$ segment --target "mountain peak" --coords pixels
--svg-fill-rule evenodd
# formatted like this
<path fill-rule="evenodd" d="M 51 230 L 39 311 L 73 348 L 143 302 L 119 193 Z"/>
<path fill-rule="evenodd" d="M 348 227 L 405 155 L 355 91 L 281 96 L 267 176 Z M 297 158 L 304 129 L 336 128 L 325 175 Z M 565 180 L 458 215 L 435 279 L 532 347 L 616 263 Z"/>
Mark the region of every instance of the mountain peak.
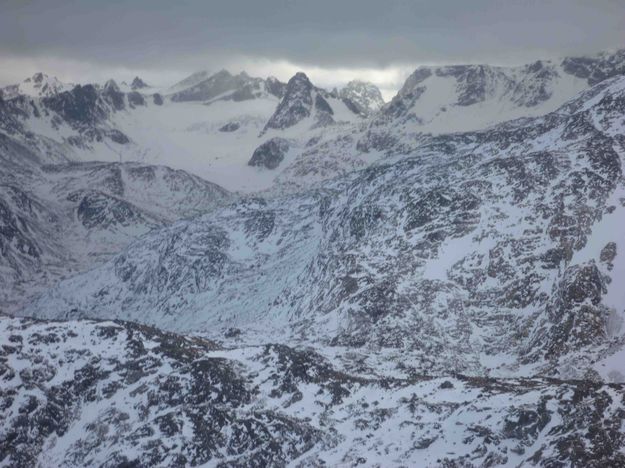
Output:
<path fill-rule="evenodd" d="M 342 88 L 338 94 L 342 99 L 351 101 L 349 102 L 354 105 L 359 114 L 364 115 L 368 115 L 380 109 L 384 105 L 384 101 L 378 87 L 372 83 L 360 80 L 352 80 L 343 88 Z"/>
<path fill-rule="evenodd" d="M 270 129 L 284 129 L 293 126 L 305 118 L 310 116 L 313 104 L 313 98 L 312 93 L 314 89 L 312 84 L 304 72 L 297 72 L 287 83 L 284 96 L 274 113 L 267 123 L 263 131 L 264 132 Z"/>
<path fill-rule="evenodd" d="M 38 72 L 33 75 L 32 80 L 35 83 L 40 83 L 45 79 L 43 78 L 47 78 L 47 75 L 45 75 L 41 72 Z"/>
<path fill-rule="evenodd" d="M 113 91 L 118 92 L 120 91 L 119 87 L 114 79 L 110 79 L 105 82 L 103 89 L 106 91 Z"/>
<path fill-rule="evenodd" d="M 133 80 L 131 84 L 131 89 L 135 90 L 149 87 L 140 77 L 136 76 Z"/>
<path fill-rule="evenodd" d="M 61 92 L 70 90 L 74 85 L 61 82 L 58 78 L 46 74 L 42 72 L 38 72 L 27 78 L 20 83 L 7 86 L 1 89 L 4 99 L 12 99 L 19 95 L 25 95 L 35 97 L 49 97 L 57 94 Z"/>
<path fill-rule="evenodd" d="M 296 73 L 295 74 L 288 82 L 287 85 L 291 85 L 291 86 L 296 83 L 305 83 L 308 85 L 312 87 L 312 83 L 311 83 L 309 78 L 308 77 L 304 72 L 301 71 Z"/>

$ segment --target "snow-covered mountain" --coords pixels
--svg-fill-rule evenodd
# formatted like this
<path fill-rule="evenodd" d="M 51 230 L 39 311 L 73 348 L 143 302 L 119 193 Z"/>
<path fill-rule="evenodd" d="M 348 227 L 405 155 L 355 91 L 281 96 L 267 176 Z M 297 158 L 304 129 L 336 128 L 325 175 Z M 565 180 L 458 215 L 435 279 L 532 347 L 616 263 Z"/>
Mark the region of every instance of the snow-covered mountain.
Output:
<path fill-rule="evenodd" d="M 81 85 L 71 90 L 42 98 L 19 95 L 5 101 L 26 132 L 38 136 L 43 135 L 62 146 L 63 153 L 72 160 L 135 161 L 165 165 L 188 171 L 234 191 L 253 192 L 279 187 L 290 190 L 314 183 L 355 167 L 364 167 L 394 144 L 381 131 L 402 125 L 405 144 L 410 145 L 421 134 L 482 129 L 509 119 L 542 115 L 555 109 L 597 80 L 624 73 L 625 51 L 593 57 L 567 58 L 557 61 L 542 61 L 511 68 L 482 65 L 420 67 L 409 78 L 393 100 L 376 111 L 381 104 L 379 91 L 369 84 L 354 81 L 340 91 L 328 92 L 313 85 L 304 73 L 298 73 L 286 84 L 274 78 L 254 78 L 243 72 L 236 75 L 224 70 L 212 75 L 207 72 L 196 73 L 167 90 L 125 87 L 111 81 L 103 86 Z M 255 151 L 269 140 L 276 137 L 288 140 L 289 150 L 275 169 L 248 165 Z M 336 158 L 311 168 L 309 154 L 335 154 Z M 372 142 L 368 134 L 376 134 L 381 140 Z"/>
<path fill-rule="evenodd" d="M 354 105 L 348 99 L 315 87 L 304 73 L 298 72 L 291 78 L 287 84 L 284 96 L 273 114 L 266 124 L 263 133 L 273 130 L 284 130 L 296 126 L 312 129 L 332 125 L 337 121 L 346 122 L 354 122 L 362 111 Z"/>
<path fill-rule="evenodd" d="M 440 133 L 481 129 L 500 122 L 517 118 L 542 115 L 555 109 L 579 92 L 604 79 L 625 73 L 625 49 L 610 54 L 604 53 L 594 57 L 571 57 L 556 61 L 539 60 L 533 63 L 516 67 L 501 67 L 484 65 L 422 66 L 413 72 L 393 100 L 385 107 L 383 114 L 394 119 L 398 118 L 427 132 Z"/>
<path fill-rule="evenodd" d="M 130 86 L 132 90 L 136 90 L 143 89 L 151 87 L 146 83 L 139 77 L 137 76 L 132 81 Z"/>
<path fill-rule="evenodd" d="M 391 102 L 384 105 L 373 86 L 355 81 L 339 91 L 324 91 L 299 72 L 286 83 L 242 74 L 199 72 L 168 89 L 148 87 L 139 77 L 131 83 L 82 84 L 41 94 L 18 92 L 0 99 L 0 466 L 189 466 L 624 466 L 625 314 L 625 238 L 625 51 L 536 63 L 512 68 L 478 65 L 419 67 Z"/>
<path fill-rule="evenodd" d="M 123 318 L 182 332 L 202 330 L 205 334 L 232 327 L 278 330 L 286 341 L 301 334 L 312 342 L 335 346 L 381 348 L 407 371 L 422 373 L 457 371 L 474 375 L 488 374 L 514 376 L 541 374 L 563 378 L 610 377 L 609 355 L 622 350 L 623 297 L 618 288 L 625 265 L 614 252 L 620 252 L 625 188 L 622 169 L 625 98 L 625 76 L 603 82 L 545 117 L 510 122 L 481 132 L 446 135 L 423 141 L 410 156 L 399 156 L 301 193 L 267 200 L 250 199 L 149 234 L 101 267 L 63 282 L 24 312 L 28 315 L 58 319 L 82 317 Z M 399 358 L 412 354 L 410 365 Z"/>
<path fill-rule="evenodd" d="M 56 283 L 59 279 L 95 266 L 117 252 L 141 234 L 183 218 L 208 212 L 218 205 L 233 199 L 230 193 L 215 185 L 182 171 L 136 163 L 82 163 L 58 161 L 50 165 L 34 146 L 20 145 L 13 137 L 5 136 L 0 140 L 0 262 L 0 310 L 9 311 L 19 307 L 40 290 Z"/>
<path fill-rule="evenodd" d="M 49 76 L 43 73 L 39 72 L 30 77 L 24 79 L 21 83 L 10 85 L 0 89 L 0 98 L 7 99 L 12 99 L 20 95 L 36 97 L 48 97 L 73 88 L 74 84 L 64 83 L 55 77 Z"/>

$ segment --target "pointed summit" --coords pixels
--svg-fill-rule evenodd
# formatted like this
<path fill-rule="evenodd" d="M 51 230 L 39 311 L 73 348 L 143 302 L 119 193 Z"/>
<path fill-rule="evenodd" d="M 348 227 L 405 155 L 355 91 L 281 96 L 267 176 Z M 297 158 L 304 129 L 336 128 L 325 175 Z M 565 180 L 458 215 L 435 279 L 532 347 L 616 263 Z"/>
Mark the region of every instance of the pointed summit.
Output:
<path fill-rule="evenodd" d="M 119 92 L 120 88 L 119 87 L 114 79 L 109 79 L 109 80 L 105 82 L 103 89 L 104 91 L 108 91 Z"/>
<path fill-rule="evenodd" d="M 276 110 L 265 126 L 263 133 L 269 129 L 284 129 L 292 126 L 311 115 L 311 111 L 313 104 L 313 93 L 314 87 L 304 72 L 298 72 L 289 80 L 286 86 L 286 90 L 283 98 Z"/>
<path fill-rule="evenodd" d="M 132 90 L 143 89 L 149 87 L 140 77 L 136 76 L 133 80 L 131 84 L 131 88 Z"/>

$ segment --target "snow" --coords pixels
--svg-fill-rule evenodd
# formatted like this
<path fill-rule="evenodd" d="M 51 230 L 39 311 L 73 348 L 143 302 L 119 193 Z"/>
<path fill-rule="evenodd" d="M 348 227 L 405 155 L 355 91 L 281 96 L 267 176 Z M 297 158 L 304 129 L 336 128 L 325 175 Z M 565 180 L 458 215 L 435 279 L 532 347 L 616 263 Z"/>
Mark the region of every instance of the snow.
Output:
<path fill-rule="evenodd" d="M 422 131 L 436 134 L 483 129 L 505 121 L 526 117 L 540 116 L 555 110 L 571 98 L 588 87 L 586 81 L 563 72 L 560 68 L 556 67 L 558 76 L 550 87 L 551 95 L 549 99 L 535 106 L 529 107 L 519 105 L 511 101 L 510 93 L 499 76 L 495 77 L 494 89 L 487 89 L 485 101 L 466 106 L 457 104 L 458 94 L 456 87 L 456 79 L 452 76 L 439 76 L 435 73 L 416 86 L 426 88 L 411 110 L 423 123 L 417 124 Z M 490 67 L 494 73 L 520 80 L 521 68 Z"/>

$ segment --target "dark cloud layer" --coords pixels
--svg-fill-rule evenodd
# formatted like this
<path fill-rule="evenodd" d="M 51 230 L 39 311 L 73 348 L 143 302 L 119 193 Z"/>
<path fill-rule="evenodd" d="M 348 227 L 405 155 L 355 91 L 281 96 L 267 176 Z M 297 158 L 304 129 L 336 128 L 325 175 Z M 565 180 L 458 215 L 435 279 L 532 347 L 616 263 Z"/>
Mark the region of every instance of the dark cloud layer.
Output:
<path fill-rule="evenodd" d="M 0 85 L 39 68 L 72 79 L 84 78 L 87 70 L 92 77 L 140 72 L 157 76 L 181 76 L 193 70 L 227 67 L 236 71 L 246 68 L 255 71 L 251 63 L 263 62 L 262 72 L 275 66 L 277 76 L 297 68 L 320 70 L 317 75 L 332 81 L 332 70 L 395 70 L 384 81 L 391 87 L 404 68 L 424 63 L 478 62 L 516 64 L 538 58 L 595 52 L 606 49 L 625 47 L 625 0 L 428 0 L 197 0 L 140 0 L 134 1 L 106 0 L 0 0 Z"/>
<path fill-rule="evenodd" d="M 184 66 L 197 60 L 228 60 L 234 56 L 253 56 L 327 67 L 338 66 L 381 67 L 396 63 L 455 61 L 505 61 L 542 52 L 547 55 L 588 52 L 617 47 L 625 42 L 625 2 L 621 0 L 555 0 L 533 1 L 439 0 L 432 1 L 310 0 L 250 0 L 200 1 L 144 0 L 131 2 L 111 1 L 4 0 L 0 6 L 0 45 L 5 53 L 31 56 L 50 55 L 78 60 L 96 60 L 124 66 L 148 66 L 166 63 Z"/>

